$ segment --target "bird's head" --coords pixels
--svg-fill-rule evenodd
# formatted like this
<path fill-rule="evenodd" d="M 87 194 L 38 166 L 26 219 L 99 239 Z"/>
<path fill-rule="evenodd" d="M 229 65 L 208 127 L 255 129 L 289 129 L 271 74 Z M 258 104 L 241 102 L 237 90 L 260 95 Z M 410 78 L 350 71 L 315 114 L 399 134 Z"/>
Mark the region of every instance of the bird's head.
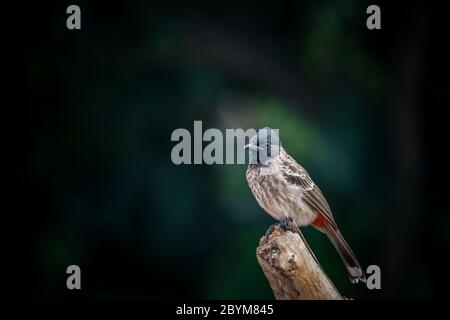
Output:
<path fill-rule="evenodd" d="M 244 148 L 249 150 L 249 160 L 250 164 L 266 164 L 268 160 L 278 157 L 280 153 L 281 145 L 277 131 L 268 127 L 259 130 L 256 135 L 251 138 L 249 142 Z"/>

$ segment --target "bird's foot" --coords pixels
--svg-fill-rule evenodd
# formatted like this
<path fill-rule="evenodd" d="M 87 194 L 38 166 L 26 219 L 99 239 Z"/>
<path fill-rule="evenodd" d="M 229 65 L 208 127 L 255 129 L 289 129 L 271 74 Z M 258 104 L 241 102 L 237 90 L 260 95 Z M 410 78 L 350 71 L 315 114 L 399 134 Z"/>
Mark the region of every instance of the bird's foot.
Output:
<path fill-rule="evenodd" d="M 269 240 L 268 239 L 270 235 L 273 232 L 274 228 L 278 225 L 277 223 L 272 225 L 271 225 L 266 232 L 264 236 L 265 240 Z"/>
<path fill-rule="evenodd" d="M 297 232 L 295 224 L 293 222 L 292 218 L 284 218 L 284 219 L 280 221 L 280 226 L 286 233 L 286 231 Z"/>

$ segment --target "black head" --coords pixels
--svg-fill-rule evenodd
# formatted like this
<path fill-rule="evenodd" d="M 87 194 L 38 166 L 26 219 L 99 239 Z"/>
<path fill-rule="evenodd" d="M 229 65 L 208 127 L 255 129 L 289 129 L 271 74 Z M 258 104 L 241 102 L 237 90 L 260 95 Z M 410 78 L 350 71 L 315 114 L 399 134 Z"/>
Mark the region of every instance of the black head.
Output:
<path fill-rule="evenodd" d="M 261 129 L 250 139 L 249 144 L 244 147 L 249 150 L 249 158 L 250 164 L 266 164 L 268 160 L 269 160 L 279 156 L 281 146 L 278 134 L 278 130 L 276 130 L 266 127 Z"/>

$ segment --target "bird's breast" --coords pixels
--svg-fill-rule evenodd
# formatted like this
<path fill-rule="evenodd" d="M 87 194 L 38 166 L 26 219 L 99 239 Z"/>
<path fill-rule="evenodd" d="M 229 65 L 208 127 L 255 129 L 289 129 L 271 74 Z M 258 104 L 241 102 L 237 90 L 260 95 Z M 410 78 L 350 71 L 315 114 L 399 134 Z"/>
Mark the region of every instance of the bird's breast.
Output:
<path fill-rule="evenodd" d="M 273 169 L 271 174 L 267 174 L 269 171 L 258 168 L 252 168 L 247 171 L 247 178 L 249 186 L 259 205 L 273 217 L 277 220 L 281 220 L 290 217 L 299 225 L 308 225 L 315 219 L 316 215 L 302 199 L 302 189 L 289 184 L 283 177 L 281 173 Z"/>

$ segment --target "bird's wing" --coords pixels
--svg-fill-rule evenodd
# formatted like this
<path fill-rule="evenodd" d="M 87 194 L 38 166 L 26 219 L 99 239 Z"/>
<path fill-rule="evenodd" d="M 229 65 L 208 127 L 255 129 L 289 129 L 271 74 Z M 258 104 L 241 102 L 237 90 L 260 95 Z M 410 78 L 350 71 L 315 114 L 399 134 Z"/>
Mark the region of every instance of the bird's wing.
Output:
<path fill-rule="evenodd" d="M 284 179 L 289 183 L 293 185 L 301 187 L 303 191 L 302 196 L 303 199 L 313 210 L 318 211 L 324 214 L 334 223 L 334 219 L 330 207 L 318 186 L 314 183 L 309 175 L 305 169 L 296 162 L 293 158 L 286 154 L 285 158 L 281 163 L 283 175 Z"/>

